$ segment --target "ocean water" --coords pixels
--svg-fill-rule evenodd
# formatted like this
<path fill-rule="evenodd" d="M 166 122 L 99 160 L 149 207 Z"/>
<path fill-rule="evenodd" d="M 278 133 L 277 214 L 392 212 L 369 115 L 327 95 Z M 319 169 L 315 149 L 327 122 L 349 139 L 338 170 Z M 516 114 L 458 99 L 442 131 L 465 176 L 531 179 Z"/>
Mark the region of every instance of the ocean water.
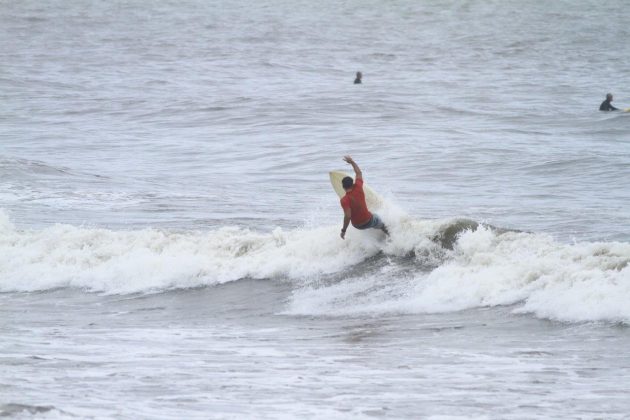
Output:
<path fill-rule="evenodd" d="M 615 107 L 629 108 L 630 11 L 625 1 L 283 1 L 54 1 L 28 1 L 0 3 L 0 414 L 13 418 L 204 418 L 488 418 L 580 418 L 621 419 L 630 417 L 630 187 L 630 113 L 597 111 L 606 93 L 613 92 Z M 366 182 L 384 198 L 379 212 L 392 234 L 351 229 L 341 241 L 342 210 L 328 180 L 328 170 L 352 170 L 341 158 L 350 153 L 363 169 Z M 356 70 L 364 73 L 362 85 L 352 84 Z"/>

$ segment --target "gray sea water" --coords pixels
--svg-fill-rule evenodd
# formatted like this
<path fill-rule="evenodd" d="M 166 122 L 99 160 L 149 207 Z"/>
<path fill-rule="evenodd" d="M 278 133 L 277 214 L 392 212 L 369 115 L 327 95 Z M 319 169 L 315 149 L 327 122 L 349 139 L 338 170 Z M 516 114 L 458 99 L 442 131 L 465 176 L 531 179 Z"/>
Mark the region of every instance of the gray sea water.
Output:
<path fill-rule="evenodd" d="M 28 1 L 0 1 L 0 416 L 15 418 L 434 418 L 592 418 L 621 419 L 630 417 L 630 209 L 630 113 L 597 111 L 609 91 L 617 108 L 629 108 L 630 9 L 625 1 L 220 1 Z M 328 170 L 352 170 L 340 158 L 350 153 L 362 168 L 367 183 L 384 199 L 378 211 L 392 235 L 350 229 L 345 241 L 338 237 L 343 214 L 328 179 Z M 355 71 L 363 72 L 363 84 L 353 85 Z"/>

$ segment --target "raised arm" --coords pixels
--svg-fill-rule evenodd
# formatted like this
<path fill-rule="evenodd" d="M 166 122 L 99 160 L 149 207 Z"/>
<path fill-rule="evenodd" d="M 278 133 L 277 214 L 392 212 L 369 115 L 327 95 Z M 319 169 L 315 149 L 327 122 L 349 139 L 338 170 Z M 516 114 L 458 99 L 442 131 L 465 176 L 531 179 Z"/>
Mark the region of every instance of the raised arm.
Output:
<path fill-rule="evenodd" d="M 343 160 L 352 166 L 355 173 L 355 178 L 358 179 L 363 179 L 362 177 L 362 173 L 359 167 L 353 159 L 348 155 L 344 156 Z"/>

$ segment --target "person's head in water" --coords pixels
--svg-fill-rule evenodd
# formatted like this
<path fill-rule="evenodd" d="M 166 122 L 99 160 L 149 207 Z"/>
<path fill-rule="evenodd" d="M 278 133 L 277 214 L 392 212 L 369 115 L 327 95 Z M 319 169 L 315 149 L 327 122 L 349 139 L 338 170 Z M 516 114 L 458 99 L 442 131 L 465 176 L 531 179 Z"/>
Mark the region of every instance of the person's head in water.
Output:
<path fill-rule="evenodd" d="M 353 185 L 353 180 L 351 177 L 347 176 L 342 179 L 342 185 L 344 189 L 344 190 L 348 191 L 352 189 Z"/>
<path fill-rule="evenodd" d="M 610 102 L 613 100 L 613 95 L 611 93 L 607 93 L 606 96 L 606 100 Z"/>
<path fill-rule="evenodd" d="M 354 81 L 354 84 L 358 84 L 362 83 L 362 74 L 359 70 L 356 74 L 356 77 Z"/>

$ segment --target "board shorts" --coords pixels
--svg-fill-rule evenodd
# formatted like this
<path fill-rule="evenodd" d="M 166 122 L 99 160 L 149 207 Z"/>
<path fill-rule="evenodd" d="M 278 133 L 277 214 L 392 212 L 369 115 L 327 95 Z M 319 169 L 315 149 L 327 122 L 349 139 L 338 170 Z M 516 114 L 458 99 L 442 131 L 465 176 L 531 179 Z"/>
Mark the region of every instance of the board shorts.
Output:
<path fill-rule="evenodd" d="M 373 228 L 376 229 L 383 229 L 384 225 L 384 224 L 380 218 L 377 214 L 373 213 L 371 220 L 364 224 L 359 226 L 355 226 L 355 228 L 361 230 Z"/>

